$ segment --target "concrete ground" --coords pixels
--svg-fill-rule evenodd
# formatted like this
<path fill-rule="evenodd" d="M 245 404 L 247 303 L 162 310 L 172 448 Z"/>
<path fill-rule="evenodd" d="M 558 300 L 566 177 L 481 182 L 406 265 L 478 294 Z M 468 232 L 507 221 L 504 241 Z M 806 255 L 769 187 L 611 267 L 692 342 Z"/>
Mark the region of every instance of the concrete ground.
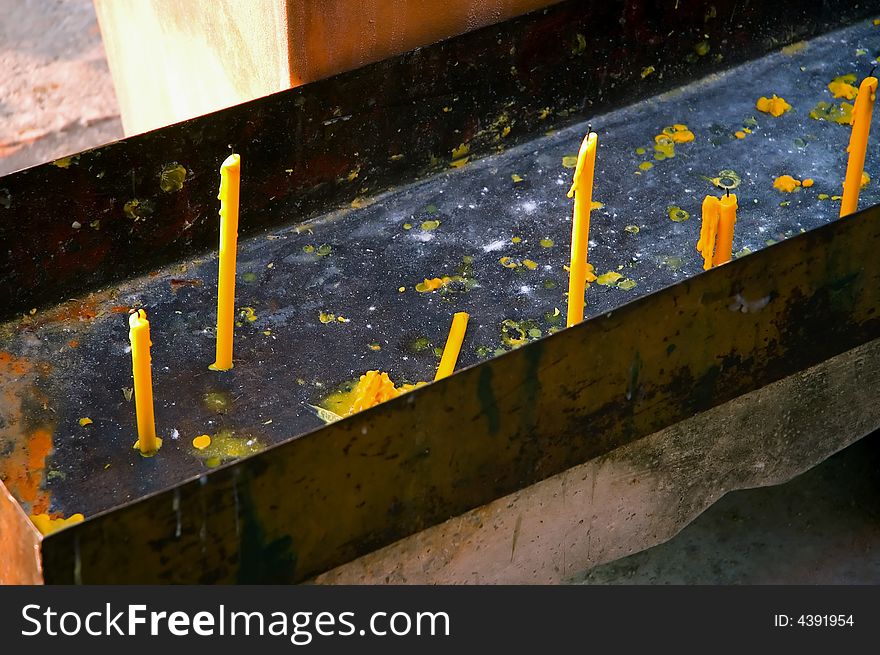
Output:
<path fill-rule="evenodd" d="M 574 582 L 590 584 L 799 583 L 880 583 L 880 433 L 873 434 L 787 484 L 781 486 L 730 493 L 669 542 L 632 556 L 593 569 Z M 118 108 L 91 0 L 0 0 L 0 142 L 0 175 L 86 149 L 123 137 Z"/>
<path fill-rule="evenodd" d="M 116 98 L 91 0 L 0 0 L 0 135 L 0 175 L 109 142 L 123 136 Z"/>

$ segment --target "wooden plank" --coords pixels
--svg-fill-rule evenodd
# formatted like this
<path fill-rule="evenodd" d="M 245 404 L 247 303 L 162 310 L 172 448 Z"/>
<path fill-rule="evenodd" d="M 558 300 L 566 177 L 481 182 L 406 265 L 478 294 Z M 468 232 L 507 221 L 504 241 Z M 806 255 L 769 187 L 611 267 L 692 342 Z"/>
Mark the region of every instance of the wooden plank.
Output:
<path fill-rule="evenodd" d="M 258 3 L 232 0 L 94 0 L 126 135 L 144 132 L 247 101 L 389 57 L 554 3 L 559 0 L 453 0 L 427 3 L 420 0 L 262 0 Z"/>

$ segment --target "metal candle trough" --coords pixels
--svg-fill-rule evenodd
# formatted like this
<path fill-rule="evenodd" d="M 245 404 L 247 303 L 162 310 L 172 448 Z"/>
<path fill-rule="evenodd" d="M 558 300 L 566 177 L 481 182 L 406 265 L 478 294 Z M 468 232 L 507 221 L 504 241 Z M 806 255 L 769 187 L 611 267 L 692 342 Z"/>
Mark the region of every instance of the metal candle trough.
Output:
<path fill-rule="evenodd" d="M 880 212 L 876 182 L 863 189 L 860 214 L 838 221 L 835 201 L 844 171 L 848 127 L 809 116 L 838 74 L 866 75 L 880 47 L 880 31 L 869 19 L 880 3 L 825 2 L 810 14 L 793 0 L 764 3 L 641 1 L 624 3 L 569 2 L 354 71 L 0 178 L 0 481 L 0 581 L 47 583 L 386 581 L 435 582 L 560 581 L 589 566 L 667 538 L 727 489 L 779 482 L 879 426 L 876 404 L 880 293 Z M 600 135 L 589 258 L 599 273 L 618 272 L 621 279 L 587 290 L 587 322 L 563 330 L 571 213 L 565 157 L 575 154 L 588 121 Z M 242 185 L 234 369 L 210 372 L 214 343 L 218 168 L 231 149 L 242 155 Z M 457 374 L 327 426 L 311 408 L 368 369 L 388 371 L 397 383 L 431 380 L 453 311 L 472 314 Z M 126 318 L 129 307 L 145 307 L 151 319 L 157 427 L 165 443 L 156 458 L 143 458 L 131 448 L 136 436 Z M 696 249 L 700 202 L 726 170 L 737 173 L 740 208 L 732 262 L 704 273 Z M 697 136 L 662 159 L 654 158 L 654 135 L 683 123 Z M 28 514 L 86 515 L 86 521 L 41 538 Z M 786 98 L 794 110 L 779 119 L 755 111 L 756 98 L 774 93 Z M 784 195 L 772 187 L 782 173 L 815 179 L 815 186 Z M 420 293 L 414 286 L 435 275 L 455 278 L 442 290 Z M 203 432 L 215 436 L 212 448 L 199 452 L 190 442 Z M 873 144 L 866 169 L 880 173 Z"/>

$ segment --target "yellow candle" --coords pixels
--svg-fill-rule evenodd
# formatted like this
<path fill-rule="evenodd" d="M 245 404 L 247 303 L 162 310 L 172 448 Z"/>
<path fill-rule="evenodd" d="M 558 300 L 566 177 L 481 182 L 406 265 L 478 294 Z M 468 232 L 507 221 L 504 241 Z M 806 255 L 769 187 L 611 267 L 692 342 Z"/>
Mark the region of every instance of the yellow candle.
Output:
<path fill-rule="evenodd" d="M 708 270 L 712 267 L 716 241 L 720 210 L 718 197 L 707 195 L 704 200 L 702 206 L 702 215 L 701 232 L 699 240 L 697 244 L 697 251 L 702 254 L 704 261 L 703 270 Z"/>
<path fill-rule="evenodd" d="M 469 314 L 465 312 L 459 312 L 454 314 L 453 320 L 440 362 L 435 377 L 435 381 L 447 377 L 452 374 L 455 368 L 469 319 Z"/>
<path fill-rule="evenodd" d="M 717 234 L 713 265 L 716 266 L 726 263 L 732 259 L 732 248 L 733 244 L 734 228 L 736 221 L 737 199 L 736 194 L 728 194 L 720 198 L 719 205 L 719 215 L 717 229 Z"/>
<path fill-rule="evenodd" d="M 572 185 L 568 193 L 569 198 L 574 197 L 574 204 L 567 315 L 567 326 L 571 326 L 582 321 L 584 316 L 584 295 L 587 273 L 586 265 L 587 261 L 591 205 L 597 145 L 597 134 L 591 131 L 584 139 L 580 148 Z"/>
<path fill-rule="evenodd" d="M 150 351 L 151 345 L 149 323 L 144 310 L 141 309 L 129 316 L 129 324 L 130 328 L 129 337 L 131 343 L 132 365 L 134 384 L 134 393 L 137 419 L 138 439 L 134 446 L 144 455 L 149 456 L 155 454 L 162 444 L 162 440 L 156 436 L 151 370 L 151 358 Z"/>
<path fill-rule="evenodd" d="M 236 262 L 239 209 L 240 167 L 240 158 L 238 154 L 232 154 L 221 165 L 221 182 L 218 198 L 221 202 L 220 213 L 220 234 L 216 347 L 215 362 L 208 367 L 213 370 L 224 371 L 232 368 Z"/>
<path fill-rule="evenodd" d="M 870 127 L 878 82 L 877 77 L 869 76 L 864 79 L 860 85 L 853 112 L 852 128 L 848 150 L 849 156 L 839 217 L 844 217 L 857 211 Z"/>

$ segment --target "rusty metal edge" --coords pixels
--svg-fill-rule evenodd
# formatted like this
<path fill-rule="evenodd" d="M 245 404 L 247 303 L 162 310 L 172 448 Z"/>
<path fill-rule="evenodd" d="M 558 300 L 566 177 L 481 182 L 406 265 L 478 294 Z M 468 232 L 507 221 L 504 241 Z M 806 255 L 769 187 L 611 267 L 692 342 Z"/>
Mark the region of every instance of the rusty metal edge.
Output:
<path fill-rule="evenodd" d="M 41 536 L 21 507 L 0 480 L 0 584 L 30 585 L 43 583 L 40 549 Z"/>

